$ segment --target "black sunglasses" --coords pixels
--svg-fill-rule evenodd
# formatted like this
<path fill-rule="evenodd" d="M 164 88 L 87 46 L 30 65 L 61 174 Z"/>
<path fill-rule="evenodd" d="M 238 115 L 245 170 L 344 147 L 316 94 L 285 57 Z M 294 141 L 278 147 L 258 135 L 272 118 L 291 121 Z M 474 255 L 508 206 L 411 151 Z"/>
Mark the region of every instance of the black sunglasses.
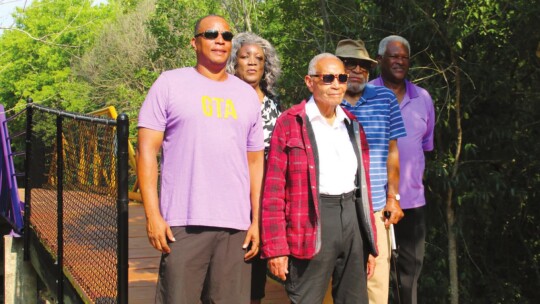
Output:
<path fill-rule="evenodd" d="M 314 74 L 308 76 L 315 77 L 321 77 L 323 81 L 326 84 L 332 84 L 337 77 L 339 83 L 347 83 L 349 75 L 347 74 Z"/>
<path fill-rule="evenodd" d="M 371 67 L 371 63 L 367 61 L 361 60 L 349 59 L 345 59 L 345 58 L 341 60 L 344 64 L 345 68 L 352 70 L 356 68 L 358 66 L 362 69 L 366 71 L 369 71 Z"/>
<path fill-rule="evenodd" d="M 224 31 L 220 33 L 220 32 L 216 30 L 206 30 L 206 31 L 199 33 L 194 36 L 195 38 L 201 36 L 203 36 L 205 39 L 212 40 L 216 39 L 219 35 L 220 34 L 225 41 L 231 41 L 233 38 L 233 33 L 229 31 Z"/>

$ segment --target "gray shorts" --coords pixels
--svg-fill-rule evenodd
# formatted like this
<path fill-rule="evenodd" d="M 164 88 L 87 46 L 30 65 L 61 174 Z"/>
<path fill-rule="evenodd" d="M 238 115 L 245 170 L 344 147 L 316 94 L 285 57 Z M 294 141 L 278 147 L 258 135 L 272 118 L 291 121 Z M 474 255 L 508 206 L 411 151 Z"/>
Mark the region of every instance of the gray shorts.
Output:
<path fill-rule="evenodd" d="M 246 235 L 246 231 L 209 227 L 193 226 L 171 228 L 176 241 L 169 244 L 172 253 L 162 255 L 160 265 L 156 297 L 156 303 L 170 304 L 175 303 L 183 304 L 206 303 L 222 303 L 226 304 L 249 303 L 250 299 L 251 268 L 250 264 L 244 262 L 244 252 L 242 245 Z"/>

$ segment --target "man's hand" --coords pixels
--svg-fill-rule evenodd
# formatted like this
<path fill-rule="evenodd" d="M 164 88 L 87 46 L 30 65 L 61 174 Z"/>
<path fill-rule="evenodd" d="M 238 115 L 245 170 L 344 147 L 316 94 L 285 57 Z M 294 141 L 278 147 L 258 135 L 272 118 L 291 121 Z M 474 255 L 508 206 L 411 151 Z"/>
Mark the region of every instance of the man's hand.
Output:
<path fill-rule="evenodd" d="M 268 259 L 268 267 L 271 273 L 275 276 L 279 278 L 284 281 L 286 280 L 286 276 L 289 272 L 288 271 L 288 256 L 279 256 L 281 257 L 276 257 Z"/>
<path fill-rule="evenodd" d="M 146 228 L 149 241 L 154 248 L 163 253 L 170 253 L 170 248 L 168 244 L 167 239 L 174 243 L 175 239 L 172 232 L 169 226 L 164 219 L 160 216 L 155 216 L 152 218 L 148 218 Z"/>
<path fill-rule="evenodd" d="M 245 250 L 250 249 L 245 253 L 244 258 L 246 261 L 251 259 L 256 256 L 259 251 L 259 231 L 258 222 L 253 222 L 250 226 L 247 232 L 242 248 Z"/>
<path fill-rule="evenodd" d="M 370 279 L 374 274 L 376 265 L 376 261 L 374 256 L 370 254 L 368 257 L 367 265 L 366 267 L 366 271 L 367 279 Z"/>
<path fill-rule="evenodd" d="M 391 217 L 387 218 L 383 215 L 383 220 L 386 228 L 388 228 L 390 224 L 397 224 L 404 216 L 403 210 L 401 208 L 398 201 L 394 198 L 387 198 L 387 202 L 385 207 L 383 210 L 383 214 L 385 214 L 385 212 L 390 212 L 390 216 Z"/>

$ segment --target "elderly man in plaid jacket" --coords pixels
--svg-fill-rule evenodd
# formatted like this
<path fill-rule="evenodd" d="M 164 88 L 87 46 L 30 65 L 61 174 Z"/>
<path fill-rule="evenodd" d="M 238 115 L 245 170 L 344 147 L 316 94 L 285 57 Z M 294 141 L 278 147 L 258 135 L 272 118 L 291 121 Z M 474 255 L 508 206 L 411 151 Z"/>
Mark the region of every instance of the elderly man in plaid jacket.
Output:
<path fill-rule="evenodd" d="M 332 295 L 335 303 L 367 303 L 366 262 L 368 253 L 377 254 L 376 241 L 369 180 L 369 157 L 367 141 L 363 130 L 353 115 L 340 107 L 346 89 L 348 76 L 341 61 L 332 54 L 325 53 L 315 56 L 310 62 L 305 82 L 312 95 L 309 99 L 285 111 L 277 120 L 271 142 L 262 205 L 261 226 L 262 257 L 267 258 L 270 272 L 284 281 L 288 295 L 292 303 L 322 303 L 328 284 L 332 279 Z"/>

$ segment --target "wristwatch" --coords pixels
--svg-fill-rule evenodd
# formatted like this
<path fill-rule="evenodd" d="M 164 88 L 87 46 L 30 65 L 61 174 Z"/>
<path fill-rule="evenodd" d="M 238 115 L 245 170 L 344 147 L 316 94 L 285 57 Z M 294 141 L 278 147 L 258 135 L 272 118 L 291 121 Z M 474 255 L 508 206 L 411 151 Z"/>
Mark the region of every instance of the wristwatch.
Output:
<path fill-rule="evenodd" d="M 400 201 L 400 195 L 399 194 L 395 194 L 395 196 L 388 196 L 388 198 L 393 198 L 397 201 Z"/>

